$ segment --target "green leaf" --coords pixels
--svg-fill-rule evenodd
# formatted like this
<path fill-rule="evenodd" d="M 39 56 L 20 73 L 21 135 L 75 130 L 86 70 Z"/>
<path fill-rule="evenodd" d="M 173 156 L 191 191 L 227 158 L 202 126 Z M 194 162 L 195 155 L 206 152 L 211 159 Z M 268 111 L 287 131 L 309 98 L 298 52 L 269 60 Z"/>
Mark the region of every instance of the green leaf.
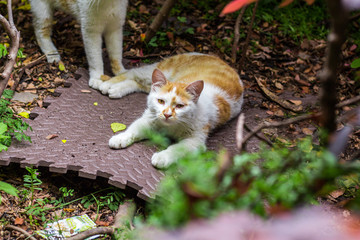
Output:
<path fill-rule="evenodd" d="M 360 58 L 356 59 L 351 63 L 351 68 L 359 68 L 360 66 Z"/>
<path fill-rule="evenodd" d="M 8 149 L 8 147 L 0 143 L 0 152 L 4 151 L 2 150 L 7 151 Z"/>
<path fill-rule="evenodd" d="M 62 61 L 60 61 L 59 64 L 59 69 L 60 71 L 64 71 L 65 69 L 65 67 Z"/>
<path fill-rule="evenodd" d="M 0 123 L 0 133 L 1 135 L 5 133 L 8 129 L 7 125 L 4 123 Z"/>
<path fill-rule="evenodd" d="M 0 191 L 3 191 L 9 194 L 17 197 L 18 195 L 17 193 L 19 192 L 15 187 L 10 184 L 6 183 L 7 182 L 0 181 Z"/>

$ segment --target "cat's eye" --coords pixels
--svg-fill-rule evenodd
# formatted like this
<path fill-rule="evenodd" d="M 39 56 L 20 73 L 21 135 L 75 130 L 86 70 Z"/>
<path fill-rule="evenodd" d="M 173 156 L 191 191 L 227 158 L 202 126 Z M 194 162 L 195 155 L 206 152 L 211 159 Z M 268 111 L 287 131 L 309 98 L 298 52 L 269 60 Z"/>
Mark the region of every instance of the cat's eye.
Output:
<path fill-rule="evenodd" d="M 161 99 L 158 99 L 158 103 L 162 105 L 165 104 L 165 101 Z"/>
<path fill-rule="evenodd" d="M 180 109 L 184 107 L 186 105 L 181 104 L 177 104 L 176 107 L 176 108 Z"/>

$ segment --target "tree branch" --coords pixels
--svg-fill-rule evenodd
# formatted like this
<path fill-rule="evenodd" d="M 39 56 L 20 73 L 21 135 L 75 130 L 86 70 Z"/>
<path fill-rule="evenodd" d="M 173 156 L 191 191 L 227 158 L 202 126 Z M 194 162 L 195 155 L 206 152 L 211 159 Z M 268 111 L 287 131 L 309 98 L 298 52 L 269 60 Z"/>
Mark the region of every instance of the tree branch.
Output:
<path fill-rule="evenodd" d="M 255 18 L 258 5 L 258 2 L 260 1 L 256 1 L 253 8 L 252 16 L 251 21 L 248 27 L 247 35 L 244 46 L 243 47 L 242 56 L 239 62 L 239 72 L 241 71 L 244 60 L 245 62 L 246 54 L 248 47 L 251 35 L 252 35 L 253 25 Z"/>
<path fill-rule="evenodd" d="M 287 100 L 284 100 L 280 98 L 276 95 L 267 89 L 263 83 L 261 82 L 260 77 L 254 76 L 258 85 L 262 91 L 265 95 L 267 97 L 271 100 L 275 102 L 284 108 L 290 110 L 294 112 L 301 112 L 303 111 L 303 107 L 300 105 L 301 106 L 297 106 L 288 102 Z"/>
<path fill-rule="evenodd" d="M 13 18 L 11 6 L 11 0 L 8 0 L 7 4 L 9 21 L 4 17 L 0 14 L 0 22 L 3 27 L 9 36 L 11 43 L 11 47 L 9 51 L 8 60 L 5 65 L 4 70 L 0 75 L 0 96 L 1 96 L 6 87 L 16 61 L 17 54 L 19 46 L 20 37 L 20 33 L 16 28 L 13 21 Z"/>
<path fill-rule="evenodd" d="M 5 228 L 5 229 L 18 231 L 19 232 L 26 236 L 26 239 L 35 240 L 37 239 L 35 238 L 31 235 L 31 234 L 19 227 L 18 227 L 11 225 L 7 225 Z"/>
<path fill-rule="evenodd" d="M 237 16 L 234 28 L 234 40 L 232 48 L 232 63 L 236 63 L 238 43 L 240 38 L 240 23 L 243 16 L 245 12 L 246 8 L 246 6 L 242 8 L 238 16 Z"/>
<path fill-rule="evenodd" d="M 348 12 L 344 8 L 341 0 L 327 0 L 328 7 L 332 22 L 331 27 L 331 31 L 328 36 L 328 47 L 326 53 L 326 60 L 321 74 L 320 75 L 320 80 L 322 83 L 322 89 L 320 100 L 321 109 L 322 111 L 321 124 L 326 131 L 327 131 L 329 135 L 336 130 L 336 116 L 335 109 L 337 101 L 337 71 L 340 60 L 341 52 L 341 48 L 346 38 L 346 28 L 348 20 Z M 324 139 L 326 146 L 328 143 L 328 139 Z"/>
<path fill-rule="evenodd" d="M 270 122 L 265 122 L 259 125 L 244 137 L 243 137 L 241 142 L 237 142 L 237 145 L 238 149 L 244 149 L 244 145 L 245 145 L 247 141 L 263 129 L 268 128 L 273 128 L 285 126 L 298 122 L 311 119 L 316 119 L 322 116 L 322 112 L 319 113 L 305 114 L 279 122 L 275 122 L 269 123 Z M 335 105 L 335 108 L 339 108 L 356 103 L 356 102 L 360 102 L 360 97 L 356 95 L 356 97 L 349 99 L 339 103 L 339 104 Z"/>
<path fill-rule="evenodd" d="M 166 0 L 165 2 L 158 13 L 153 21 L 147 30 L 145 34 L 145 42 L 149 42 L 156 33 L 161 26 L 164 21 L 168 16 L 170 12 L 176 1 L 177 0 Z"/>

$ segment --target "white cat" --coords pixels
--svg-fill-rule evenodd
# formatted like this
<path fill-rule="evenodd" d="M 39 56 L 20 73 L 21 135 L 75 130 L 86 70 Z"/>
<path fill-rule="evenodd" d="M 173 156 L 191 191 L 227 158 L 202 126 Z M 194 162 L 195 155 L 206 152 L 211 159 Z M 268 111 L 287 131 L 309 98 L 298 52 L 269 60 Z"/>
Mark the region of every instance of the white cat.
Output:
<path fill-rule="evenodd" d="M 60 57 L 59 52 L 51 40 L 53 16 L 53 12 L 55 8 L 59 8 L 74 16 L 81 25 L 81 31 L 90 72 L 89 86 L 97 90 L 102 82 L 100 79 L 104 72 L 102 53 L 102 37 L 103 35 L 109 56 L 113 73 L 118 74 L 124 71 L 122 62 L 123 27 L 125 20 L 128 0 L 30 0 L 36 37 L 42 52 L 46 55 L 48 62 L 60 62 Z"/>
<path fill-rule="evenodd" d="M 112 137 L 109 141 L 110 148 L 124 148 L 135 142 L 146 138 L 148 130 L 166 132 L 172 139 L 176 139 L 178 142 L 161 151 L 154 154 L 151 160 L 153 165 L 160 168 L 168 166 L 189 152 L 205 147 L 205 143 L 209 132 L 240 113 L 243 101 L 243 85 L 238 73 L 218 57 L 202 54 L 192 53 L 174 56 L 154 64 L 130 70 L 111 79 L 100 86 L 104 94 L 109 93 L 111 97 L 121 97 L 133 92 L 150 92 L 147 101 L 147 108 L 141 117 L 131 124 L 128 129 L 124 132 Z"/>

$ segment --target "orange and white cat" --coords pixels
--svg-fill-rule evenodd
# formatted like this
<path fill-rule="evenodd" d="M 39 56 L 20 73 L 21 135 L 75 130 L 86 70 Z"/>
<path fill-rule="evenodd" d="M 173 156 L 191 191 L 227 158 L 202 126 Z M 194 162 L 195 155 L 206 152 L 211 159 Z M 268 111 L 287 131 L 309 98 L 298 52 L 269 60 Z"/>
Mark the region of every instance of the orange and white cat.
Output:
<path fill-rule="evenodd" d="M 103 83 L 100 87 L 104 94 L 109 93 L 110 97 L 121 97 L 133 92 L 141 91 L 149 92 L 147 100 L 147 108 L 141 117 L 131 124 L 126 131 L 112 137 L 109 141 L 109 146 L 116 149 L 125 148 L 135 142 L 146 138 L 146 130 L 164 131 L 172 138 L 178 141 L 166 149 L 153 155 L 151 160 L 154 167 L 163 168 L 168 166 L 189 152 L 205 147 L 206 140 L 210 131 L 223 124 L 240 113 L 243 101 L 243 84 L 238 74 L 228 65 L 218 57 L 195 53 L 190 53 L 170 57 L 158 63 L 130 70 Z"/>
<path fill-rule="evenodd" d="M 30 0 L 33 17 L 33 22 L 37 41 L 43 53 L 46 55 L 48 62 L 60 62 L 60 56 L 58 51 L 51 39 L 53 19 L 53 11 L 57 8 L 61 9 L 75 17 L 80 24 L 83 41 L 89 67 L 90 78 L 89 82 L 89 86 L 97 90 L 102 82 L 100 79 L 104 72 L 102 53 L 102 36 L 104 38 L 113 73 L 118 74 L 124 71 L 122 62 L 123 27 L 125 20 L 128 0 Z"/>

